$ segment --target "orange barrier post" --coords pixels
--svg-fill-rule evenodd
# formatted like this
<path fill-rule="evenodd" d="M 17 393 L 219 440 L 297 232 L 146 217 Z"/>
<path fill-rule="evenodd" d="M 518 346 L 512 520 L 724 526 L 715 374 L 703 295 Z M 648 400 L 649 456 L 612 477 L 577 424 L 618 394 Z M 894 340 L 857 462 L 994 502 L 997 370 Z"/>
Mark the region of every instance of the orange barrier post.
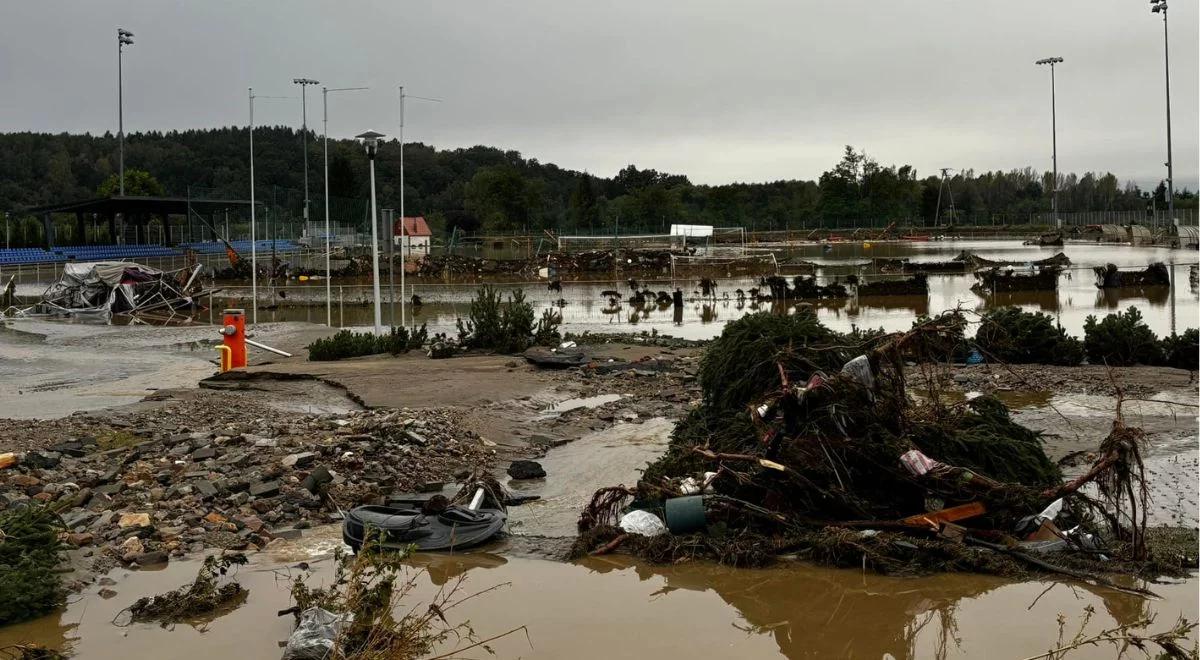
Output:
<path fill-rule="evenodd" d="M 247 364 L 246 351 L 245 320 L 244 309 L 226 309 L 223 315 L 223 326 L 220 332 L 223 336 L 223 345 L 229 349 L 229 369 L 244 368 Z"/>

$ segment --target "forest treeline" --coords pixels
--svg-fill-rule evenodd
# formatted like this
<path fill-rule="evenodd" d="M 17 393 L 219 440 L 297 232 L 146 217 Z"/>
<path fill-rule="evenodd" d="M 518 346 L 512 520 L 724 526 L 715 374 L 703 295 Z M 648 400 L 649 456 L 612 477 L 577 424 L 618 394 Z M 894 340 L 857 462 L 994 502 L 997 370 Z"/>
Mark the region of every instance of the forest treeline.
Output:
<path fill-rule="evenodd" d="M 831 167 L 815 181 L 795 179 L 762 183 L 694 184 L 685 176 L 629 166 L 609 177 L 566 169 L 509 151 L 483 146 L 441 150 L 419 143 L 405 144 L 405 206 L 408 214 L 424 214 L 438 230 L 519 230 L 608 231 L 618 223 L 622 230 L 690 223 L 765 229 L 836 224 L 848 220 L 926 224 L 992 216 L 1003 222 L 1050 210 L 1050 174 L 1029 167 L 1007 171 L 956 171 L 944 183 L 939 173 L 920 175 L 911 165 L 884 165 L 848 145 L 842 154 L 830 154 Z M 29 206 L 92 197 L 117 170 L 117 141 L 115 135 L 0 133 L 0 210 L 17 216 Z M 146 170 L 167 194 L 246 199 L 249 192 L 248 132 L 244 126 L 213 129 L 138 133 L 126 136 L 126 169 Z M 303 186 L 301 131 L 288 127 L 260 127 L 255 130 L 255 165 L 259 199 L 271 199 L 298 215 Z M 1108 172 L 1060 175 L 1059 211 L 1137 211 L 1165 207 L 1165 186 L 1146 192 Z M 329 140 L 330 198 L 364 199 L 368 193 L 367 162 L 361 147 L 351 139 Z M 381 146 L 376 165 L 380 207 L 399 207 L 399 143 L 392 139 Z M 324 187 L 320 136 L 309 135 L 311 218 L 323 219 L 321 195 Z M 1177 190 L 1177 206 L 1195 207 L 1195 194 Z M 334 218 L 356 224 L 357 218 Z"/>

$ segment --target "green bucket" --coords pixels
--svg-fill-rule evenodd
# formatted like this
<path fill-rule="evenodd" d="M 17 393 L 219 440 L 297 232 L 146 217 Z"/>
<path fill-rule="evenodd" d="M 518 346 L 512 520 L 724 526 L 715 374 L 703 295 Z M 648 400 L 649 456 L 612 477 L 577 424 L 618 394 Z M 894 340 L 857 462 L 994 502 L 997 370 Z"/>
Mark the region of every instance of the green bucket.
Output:
<path fill-rule="evenodd" d="M 672 534 L 685 534 L 704 529 L 706 525 L 706 518 L 703 497 L 699 495 L 688 496 L 668 499 L 665 502 L 665 523 Z"/>

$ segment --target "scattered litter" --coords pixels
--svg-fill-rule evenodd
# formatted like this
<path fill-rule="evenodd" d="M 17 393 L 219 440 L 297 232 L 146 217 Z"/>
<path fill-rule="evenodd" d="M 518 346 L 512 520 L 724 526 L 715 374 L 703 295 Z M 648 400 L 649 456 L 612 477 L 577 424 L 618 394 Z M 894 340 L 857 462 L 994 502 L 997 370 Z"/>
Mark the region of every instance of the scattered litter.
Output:
<path fill-rule="evenodd" d="M 656 536 L 668 533 L 666 526 L 660 518 L 652 513 L 642 510 L 632 510 L 621 517 L 619 525 L 623 531 L 644 536 Z"/>

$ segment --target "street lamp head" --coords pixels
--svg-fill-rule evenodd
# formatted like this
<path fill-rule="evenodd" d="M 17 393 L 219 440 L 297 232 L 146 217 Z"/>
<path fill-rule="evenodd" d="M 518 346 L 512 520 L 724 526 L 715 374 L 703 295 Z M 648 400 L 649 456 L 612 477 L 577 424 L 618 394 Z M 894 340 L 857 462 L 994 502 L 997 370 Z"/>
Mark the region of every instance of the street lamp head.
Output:
<path fill-rule="evenodd" d="M 1043 65 L 1048 64 L 1052 65 L 1063 62 L 1063 58 L 1059 57 L 1043 58 L 1034 63 L 1038 65 Z"/>
<path fill-rule="evenodd" d="M 310 85 L 314 85 L 319 84 L 319 81 L 311 79 L 305 78 L 297 78 L 293 79 L 293 84 L 298 84 L 303 86 Z"/>
<path fill-rule="evenodd" d="M 373 156 L 379 140 L 379 138 L 384 137 L 384 134 L 371 130 L 369 130 L 355 137 L 356 139 L 361 140 L 369 155 Z"/>

